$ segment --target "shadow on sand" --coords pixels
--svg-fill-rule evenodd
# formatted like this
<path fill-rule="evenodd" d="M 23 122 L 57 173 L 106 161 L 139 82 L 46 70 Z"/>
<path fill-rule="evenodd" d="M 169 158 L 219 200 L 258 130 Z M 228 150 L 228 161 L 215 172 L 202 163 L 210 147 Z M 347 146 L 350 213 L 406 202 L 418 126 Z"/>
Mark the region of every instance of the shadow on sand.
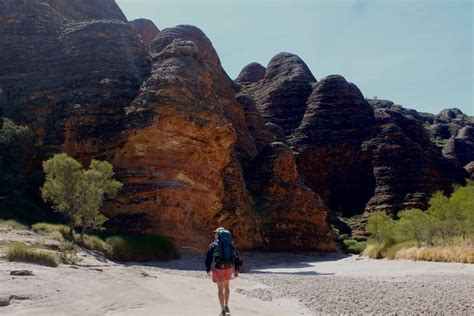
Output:
<path fill-rule="evenodd" d="M 315 271 L 304 271 L 315 266 L 309 263 L 332 261 L 336 261 L 344 259 L 349 256 L 341 253 L 278 253 L 256 252 L 244 252 L 239 255 L 244 262 L 243 271 L 241 272 L 253 274 L 282 274 L 305 275 L 332 275 L 335 273 L 322 273 Z M 205 255 L 188 252 L 183 252 L 180 259 L 163 262 L 156 261 L 150 262 L 129 262 L 124 264 L 130 266 L 140 266 L 155 267 L 165 269 L 188 271 L 205 272 Z M 290 269 L 295 271 L 278 271 L 279 269 L 283 270 Z M 298 269 L 304 270 L 299 272 Z"/>

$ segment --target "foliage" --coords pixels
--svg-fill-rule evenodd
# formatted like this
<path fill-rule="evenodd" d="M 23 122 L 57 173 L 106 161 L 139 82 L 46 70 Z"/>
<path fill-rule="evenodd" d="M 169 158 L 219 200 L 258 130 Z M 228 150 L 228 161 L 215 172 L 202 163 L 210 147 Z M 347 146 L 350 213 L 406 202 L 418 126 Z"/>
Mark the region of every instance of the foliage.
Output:
<path fill-rule="evenodd" d="M 365 242 L 359 242 L 353 239 L 346 239 L 342 241 L 344 247 L 344 251 L 351 254 L 359 254 L 363 252 L 365 248 L 367 243 Z"/>
<path fill-rule="evenodd" d="M 33 187 L 34 179 L 34 173 L 30 171 L 30 166 L 29 159 L 32 155 L 33 151 L 33 133 L 29 127 L 15 124 L 11 119 L 5 118 L 0 118 L 0 216 L 3 218 L 20 219 L 15 214 L 17 202 L 27 204 L 31 199 L 31 191 Z"/>
<path fill-rule="evenodd" d="M 399 212 L 399 218 L 396 222 L 383 213 L 374 213 L 368 220 L 367 230 L 371 235 L 368 246 L 363 253 L 373 258 L 385 257 L 389 258 L 408 257 L 419 260 L 448 261 L 470 262 L 472 253 L 474 249 L 473 245 L 474 239 L 474 184 L 471 180 L 464 186 L 455 186 L 451 196 L 446 196 L 437 191 L 429 200 L 429 206 L 426 212 L 416 209 L 410 209 Z"/>
<path fill-rule="evenodd" d="M 15 262 L 25 262 L 43 265 L 53 267 L 57 267 L 59 263 L 59 259 L 56 253 L 50 251 L 37 249 L 31 246 L 29 246 L 23 243 L 14 243 L 9 246 L 7 253 L 7 257 L 8 261 Z"/>
<path fill-rule="evenodd" d="M 111 248 L 105 241 L 100 238 L 96 236 L 90 235 L 84 235 L 84 236 L 79 242 L 78 240 L 78 245 L 85 248 L 90 250 L 99 252 L 109 257 Z"/>
<path fill-rule="evenodd" d="M 100 208 L 104 200 L 105 196 L 113 197 L 123 185 L 121 183 L 113 179 L 114 174 L 112 166 L 107 161 L 102 161 L 92 160 L 88 169 L 84 170 L 81 164 L 66 154 L 56 154 L 50 159 L 43 163 L 43 168 L 46 174 L 46 180 L 41 190 L 43 199 L 53 203 L 55 210 L 64 214 L 68 220 L 69 226 L 70 239 L 74 241 L 74 227 L 78 226 L 82 226 L 81 240 L 87 229 L 99 229 L 106 220 L 106 217 L 100 213 Z"/>
<path fill-rule="evenodd" d="M 111 259 L 121 261 L 141 261 L 164 260 L 168 260 L 175 259 L 179 257 L 178 253 L 176 249 L 169 239 L 158 235 L 124 235 L 120 236 L 113 236 L 106 239 L 107 244 L 110 246 L 110 251 L 109 255 Z"/>
<path fill-rule="evenodd" d="M 383 212 L 375 212 L 369 217 L 367 225 L 367 230 L 371 235 L 371 239 L 379 243 L 384 243 L 393 244 L 393 232 L 395 223 L 388 215 Z"/>

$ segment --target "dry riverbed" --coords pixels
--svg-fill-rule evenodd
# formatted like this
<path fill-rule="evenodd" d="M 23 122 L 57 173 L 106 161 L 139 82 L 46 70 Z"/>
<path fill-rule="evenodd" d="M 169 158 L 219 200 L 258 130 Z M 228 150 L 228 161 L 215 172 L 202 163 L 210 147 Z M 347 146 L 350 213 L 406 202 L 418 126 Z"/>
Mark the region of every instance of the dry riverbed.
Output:
<path fill-rule="evenodd" d="M 451 263 L 376 260 L 336 254 L 269 254 L 253 253 L 243 255 L 246 271 L 232 282 L 231 308 L 234 316 L 245 315 L 309 315 L 372 314 L 439 314 L 474 315 L 474 265 Z M 58 269 L 23 263 L 11 263 L 0 259 L 0 305 L 7 305 L 0 308 L 0 314 L 23 315 L 97 315 L 112 314 L 135 315 L 217 315 L 219 310 L 215 288 L 203 270 L 203 257 L 185 252 L 180 260 L 163 263 L 133 264 L 120 264 L 105 260 L 91 253 L 81 252 L 82 261 L 76 266 L 60 265 Z M 11 276 L 10 271 L 24 269 L 33 271 L 34 276 Z M 15 239 L 16 233 L 0 232 L 0 243 Z M 22 238 L 35 238 L 25 232 L 21 233 Z"/>

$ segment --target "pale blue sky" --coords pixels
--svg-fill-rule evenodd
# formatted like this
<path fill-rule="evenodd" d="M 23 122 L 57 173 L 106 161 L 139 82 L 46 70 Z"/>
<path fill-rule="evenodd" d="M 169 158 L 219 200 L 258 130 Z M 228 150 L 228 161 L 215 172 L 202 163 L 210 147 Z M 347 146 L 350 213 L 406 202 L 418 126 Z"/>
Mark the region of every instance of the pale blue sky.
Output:
<path fill-rule="evenodd" d="M 214 1 L 166 0 L 116 0 L 129 20 L 142 17 L 153 20 L 160 29 L 181 24 L 192 24 L 202 29 L 211 40 L 219 55 L 224 68 L 233 79 L 246 64 L 255 61 L 266 66 L 271 57 L 281 51 L 285 51 L 297 54 L 306 62 L 317 79 L 333 74 L 340 74 L 358 86 L 366 97 L 384 98 L 417 110 L 435 113 L 446 107 L 457 107 L 469 115 L 474 115 L 473 17 L 474 13 L 473 0 L 426 0 L 422 1 L 376 0 L 341 0 L 337 1 L 301 0 L 218 0 Z"/>

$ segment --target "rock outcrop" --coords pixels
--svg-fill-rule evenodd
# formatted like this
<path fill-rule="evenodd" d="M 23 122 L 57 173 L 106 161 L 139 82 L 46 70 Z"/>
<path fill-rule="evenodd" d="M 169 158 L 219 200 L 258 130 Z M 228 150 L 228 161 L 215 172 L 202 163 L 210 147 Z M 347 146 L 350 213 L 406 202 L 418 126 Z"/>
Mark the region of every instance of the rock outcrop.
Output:
<path fill-rule="evenodd" d="M 474 180 L 474 161 L 471 162 L 464 167 L 465 169 L 468 173 L 471 180 Z"/>
<path fill-rule="evenodd" d="M 394 213 L 402 209 L 413 208 L 425 208 L 431 194 L 436 191 L 441 190 L 449 192 L 453 183 L 464 183 L 465 171 L 456 166 L 442 156 L 437 148 L 430 140 L 428 134 L 422 125 L 414 119 L 406 117 L 398 113 L 385 110 L 377 110 L 375 114 L 377 130 L 377 134 L 363 145 L 370 151 L 374 175 L 376 182 L 374 196 L 368 201 L 367 211 L 382 210 Z"/>
<path fill-rule="evenodd" d="M 443 155 L 456 161 L 462 166 L 464 166 L 468 164 L 474 160 L 474 126 L 467 125 L 469 126 L 465 126 L 457 132 L 456 136 L 451 137 L 444 147 L 442 151 Z"/>
<path fill-rule="evenodd" d="M 134 20 L 129 22 L 129 23 L 136 33 L 138 33 L 143 42 L 146 47 L 150 48 L 153 42 L 153 41 L 160 32 L 156 25 L 151 21 L 146 19 L 138 19 Z"/>
<path fill-rule="evenodd" d="M 79 158 L 86 160 L 92 156 L 98 156 L 109 146 L 111 134 L 119 133 L 122 125 L 123 109 L 134 99 L 143 80 L 148 76 L 149 70 L 148 56 L 138 37 L 128 25 L 122 12 L 113 0 L 101 1 L 61 1 L 57 0 L 41 1 L 37 0 L 29 1 L 3 0 L 0 9 L 0 113 L 33 127 L 37 135 L 37 143 L 43 154 L 65 150 Z"/>
<path fill-rule="evenodd" d="M 320 194 L 332 210 L 336 212 L 342 212 L 348 215 L 361 213 L 367 202 L 373 195 L 375 182 L 369 153 L 363 148 L 362 143 L 374 133 L 374 117 L 373 110 L 363 97 L 358 88 L 340 76 L 329 76 L 314 85 L 312 93 L 308 100 L 307 109 L 301 124 L 291 136 L 289 140 L 297 155 L 298 165 L 307 185 Z"/>
<path fill-rule="evenodd" d="M 263 79 L 259 79 L 254 85 L 248 85 L 251 81 L 247 78 L 260 78 L 263 69 L 252 63 L 244 69 L 239 77 L 239 81 L 246 80 L 247 86 L 242 87 L 244 91 L 253 97 L 259 110 L 266 122 L 274 123 L 283 129 L 286 135 L 288 135 L 299 126 L 306 110 L 306 101 L 311 93 L 311 86 L 316 80 L 307 66 L 298 56 L 288 53 L 279 53 L 271 59 L 265 70 L 265 75 Z M 253 77 L 248 75 L 249 73 L 253 74 L 258 72 L 258 76 Z"/>
<path fill-rule="evenodd" d="M 107 227 L 124 232 L 158 233 L 171 237 L 178 245 L 201 250 L 206 247 L 216 225 L 233 229 L 238 247 L 242 249 L 292 249 L 293 245 L 302 245 L 297 249 L 316 250 L 335 250 L 326 221 L 326 208 L 315 194 L 301 185 L 299 176 L 293 173 L 290 187 L 276 175 L 273 183 L 279 184 L 287 199 L 275 196 L 269 187 L 259 194 L 266 199 L 268 216 L 263 220 L 257 212 L 258 196 L 248 189 L 250 173 L 256 182 L 262 173 L 252 168 L 263 149 L 278 138 L 265 123 L 252 99 L 244 96 L 236 98 L 235 85 L 223 70 L 216 52 L 208 38 L 197 27 L 180 26 L 159 31 L 152 22 L 144 20 L 128 22 L 114 1 L 82 0 L 67 1 L 51 0 L 16 1 L 2 0 L 0 11 L 0 104 L 1 114 L 31 126 L 35 130 L 39 161 L 54 152 L 65 151 L 85 164 L 92 158 L 107 159 L 112 163 L 124 187 L 114 200 L 105 201 L 104 210 L 109 219 Z M 294 227 L 308 228 L 308 233 L 294 234 Z M 288 198 L 293 196 L 304 196 L 290 204 Z M 295 171 L 294 157 L 287 162 Z M 279 223 L 291 219 L 291 225 Z M 266 157 L 271 165 L 274 160 Z"/>
<path fill-rule="evenodd" d="M 334 213 L 348 215 L 359 214 L 365 211 L 383 210 L 394 213 L 403 208 L 412 207 L 424 208 L 431 193 L 438 190 L 449 190 L 452 183 L 463 183 L 464 171 L 452 161 L 443 158 L 439 149 L 433 146 L 423 125 L 445 122 L 433 115 L 404 108 L 388 100 L 366 99 L 355 85 L 336 75 L 327 77 L 316 83 L 314 78 L 297 57 L 289 54 L 279 54 L 273 58 L 266 70 L 265 77 L 254 84 L 240 79 L 235 82 L 240 85 L 240 93 L 248 95 L 254 99 L 266 122 L 283 129 L 286 140 L 295 154 L 298 168 L 305 184 L 320 195 Z"/>
<path fill-rule="evenodd" d="M 312 249 L 322 251 L 334 251 L 334 242 L 330 242 L 329 233 L 326 224 L 326 215 L 328 210 L 318 195 L 302 184 L 297 170 L 295 157 L 288 146 L 280 142 L 273 142 L 264 148 L 254 162 L 248 176 L 249 180 L 249 188 L 255 198 L 256 214 L 261 224 L 263 241 L 266 249 L 277 251 L 302 250 Z"/>
<path fill-rule="evenodd" d="M 236 79 L 235 82 L 242 85 L 249 84 L 257 83 L 265 77 L 265 67 L 258 63 L 254 62 L 244 67 Z"/>

